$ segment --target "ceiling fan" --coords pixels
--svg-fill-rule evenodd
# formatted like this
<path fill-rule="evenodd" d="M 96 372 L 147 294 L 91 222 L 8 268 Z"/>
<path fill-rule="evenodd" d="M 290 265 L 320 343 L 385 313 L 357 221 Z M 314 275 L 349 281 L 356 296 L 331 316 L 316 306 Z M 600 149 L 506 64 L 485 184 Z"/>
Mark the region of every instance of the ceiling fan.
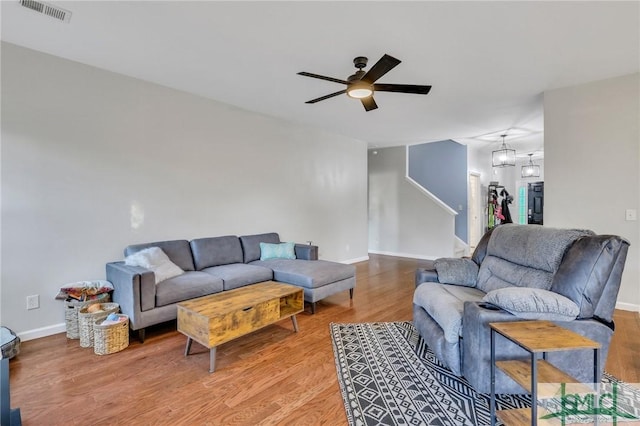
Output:
<path fill-rule="evenodd" d="M 346 89 L 336 92 L 306 102 L 304 103 L 311 104 L 331 98 L 346 93 L 349 97 L 360 99 L 366 111 L 370 111 L 378 108 L 373 96 L 375 91 L 417 94 L 427 95 L 432 86 L 424 85 L 392 84 L 375 84 L 375 82 L 400 63 L 401 61 L 387 54 L 386 54 L 366 72 L 362 69 L 366 67 L 368 60 L 366 57 L 356 57 L 353 61 L 357 71 L 345 80 L 320 75 L 306 72 L 299 72 L 298 75 L 320 79 L 347 85 Z"/>

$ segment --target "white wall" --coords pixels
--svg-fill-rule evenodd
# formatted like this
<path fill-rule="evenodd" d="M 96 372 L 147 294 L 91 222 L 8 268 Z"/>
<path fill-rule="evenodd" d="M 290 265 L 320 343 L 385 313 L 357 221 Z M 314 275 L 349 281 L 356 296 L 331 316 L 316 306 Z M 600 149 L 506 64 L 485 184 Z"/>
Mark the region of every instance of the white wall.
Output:
<path fill-rule="evenodd" d="M 636 310 L 640 310 L 640 285 L 638 268 L 640 239 L 638 221 L 625 221 L 625 209 L 637 209 L 640 192 L 640 105 L 640 73 L 547 92 L 544 96 L 545 124 L 545 204 L 544 221 L 547 226 L 589 228 L 598 233 L 617 234 L 629 240 L 631 245 L 628 255 L 618 300 L 618 307 Z"/>
<path fill-rule="evenodd" d="M 450 214 L 406 180 L 406 147 L 369 150 L 369 252 L 416 258 L 434 259 L 440 257 L 452 257 L 454 252 L 454 216 Z"/>
<path fill-rule="evenodd" d="M 470 144 L 467 145 L 468 159 L 468 169 L 469 173 L 475 173 L 480 175 L 481 188 L 480 189 L 480 215 L 481 224 L 480 237 L 486 230 L 488 220 L 487 215 L 487 194 L 489 182 L 493 180 L 496 180 L 493 175 L 493 169 L 491 166 L 491 152 L 485 148 Z"/>
<path fill-rule="evenodd" d="M 228 105 L 3 43 L 2 48 L 2 252 L 1 323 L 29 337 L 55 332 L 64 320 L 63 303 L 52 298 L 64 283 L 105 277 L 104 263 L 122 258 L 125 245 L 150 241 L 278 231 L 284 241 L 315 241 L 323 259 L 343 261 L 367 257 L 367 166 L 366 143 L 234 108 Z M 25 297 L 39 293 L 41 309 L 26 311 Z"/>

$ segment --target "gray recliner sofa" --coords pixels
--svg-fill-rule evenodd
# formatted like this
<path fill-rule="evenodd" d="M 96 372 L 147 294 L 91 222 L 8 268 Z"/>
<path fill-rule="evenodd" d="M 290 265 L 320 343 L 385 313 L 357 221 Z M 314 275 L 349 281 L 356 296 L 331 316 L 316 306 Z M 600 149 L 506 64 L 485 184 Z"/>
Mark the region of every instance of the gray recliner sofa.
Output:
<path fill-rule="evenodd" d="M 464 376 L 479 393 L 490 393 L 490 329 L 488 324 L 492 322 L 546 319 L 601 343 L 600 371 L 604 366 L 614 326 L 612 319 L 629 243 L 618 236 L 595 234 L 589 231 L 556 229 L 533 225 L 504 224 L 494 228 L 483 236 L 471 258 L 455 259 L 437 259 L 432 265 L 416 270 L 416 286 L 413 303 L 413 322 L 421 337 L 442 363 L 459 376 Z M 593 352 L 589 350 L 577 350 L 568 355 L 561 352 L 548 354 L 548 361 L 580 381 L 589 382 L 593 380 Z M 529 359 L 528 352 L 499 336 L 496 340 L 496 359 Z M 525 393 L 524 389 L 499 370 L 496 372 L 496 393 Z"/>
<path fill-rule="evenodd" d="M 194 298 L 200 297 L 260 282 L 272 280 L 299 286 L 304 290 L 304 300 L 311 304 L 311 312 L 315 313 L 317 301 L 341 291 L 349 290 L 352 299 L 355 280 L 355 266 L 317 259 L 318 247 L 313 245 L 295 244 L 295 259 L 276 259 L 260 260 L 261 254 L 260 243 L 281 243 L 277 232 L 245 236 L 225 236 L 195 239 L 191 241 L 183 240 L 163 241 L 132 245 L 125 248 L 124 253 L 125 257 L 151 247 L 160 247 L 170 260 L 185 272 L 181 275 L 156 283 L 154 273 L 146 268 L 126 265 L 123 261 L 106 263 L 106 278 L 114 285 L 113 300 L 119 304 L 123 313 L 129 316 L 131 329 L 138 331 L 140 340 L 144 341 L 144 331 L 146 327 L 175 319 L 177 315 L 177 303 Z"/>

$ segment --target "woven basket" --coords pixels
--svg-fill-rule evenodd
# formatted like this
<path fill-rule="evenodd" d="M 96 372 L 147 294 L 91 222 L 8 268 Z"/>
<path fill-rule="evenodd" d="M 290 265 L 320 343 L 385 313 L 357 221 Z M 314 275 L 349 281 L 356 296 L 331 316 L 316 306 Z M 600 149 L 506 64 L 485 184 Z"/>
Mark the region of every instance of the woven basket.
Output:
<path fill-rule="evenodd" d="M 94 303 L 101 303 L 110 302 L 111 298 L 110 293 L 101 293 L 96 299 L 85 301 L 65 301 L 65 314 L 66 336 L 70 339 L 79 339 L 78 313 L 80 309 Z"/>
<path fill-rule="evenodd" d="M 111 313 L 115 313 L 119 312 L 119 303 L 102 303 L 102 311 L 92 313 L 88 311 L 89 306 L 81 308 L 78 312 L 78 321 L 80 344 L 81 347 L 92 347 L 94 342 L 94 332 L 93 327 L 96 320 L 102 321 Z"/>
<path fill-rule="evenodd" d="M 129 346 L 129 317 L 123 314 L 117 316 L 126 318 L 126 320 L 113 324 L 105 325 L 101 325 L 102 320 L 95 321 L 93 326 L 94 332 L 94 352 L 98 355 L 106 355 L 121 351 Z"/>

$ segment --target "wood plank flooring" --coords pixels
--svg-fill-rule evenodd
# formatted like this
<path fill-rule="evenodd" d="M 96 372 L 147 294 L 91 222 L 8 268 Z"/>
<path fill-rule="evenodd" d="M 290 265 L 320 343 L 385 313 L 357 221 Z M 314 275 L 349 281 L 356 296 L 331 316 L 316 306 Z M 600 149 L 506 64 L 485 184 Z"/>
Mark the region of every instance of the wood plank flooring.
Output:
<path fill-rule="evenodd" d="M 298 314 L 300 333 L 294 334 L 291 321 L 286 320 L 219 346 L 215 373 L 208 374 L 209 351 L 194 342 L 191 356 L 184 357 L 185 336 L 177 332 L 175 322 L 148 329 L 145 343 L 141 344 L 133 337 L 127 350 L 106 356 L 96 356 L 91 348 L 80 348 L 77 340 L 67 340 L 64 333 L 22 343 L 21 354 L 10 362 L 12 407 L 20 407 L 24 425 L 295 425 L 343 425 L 347 423 L 337 380 L 329 328 L 330 322 L 366 322 L 411 320 L 415 269 L 422 261 L 374 255 L 368 261 L 357 264 L 357 282 L 353 301 L 346 291 L 319 302 L 316 315 Z M 607 363 L 607 371 L 627 382 L 640 383 L 640 319 L 637 313 L 616 311 L 616 330 Z"/>

